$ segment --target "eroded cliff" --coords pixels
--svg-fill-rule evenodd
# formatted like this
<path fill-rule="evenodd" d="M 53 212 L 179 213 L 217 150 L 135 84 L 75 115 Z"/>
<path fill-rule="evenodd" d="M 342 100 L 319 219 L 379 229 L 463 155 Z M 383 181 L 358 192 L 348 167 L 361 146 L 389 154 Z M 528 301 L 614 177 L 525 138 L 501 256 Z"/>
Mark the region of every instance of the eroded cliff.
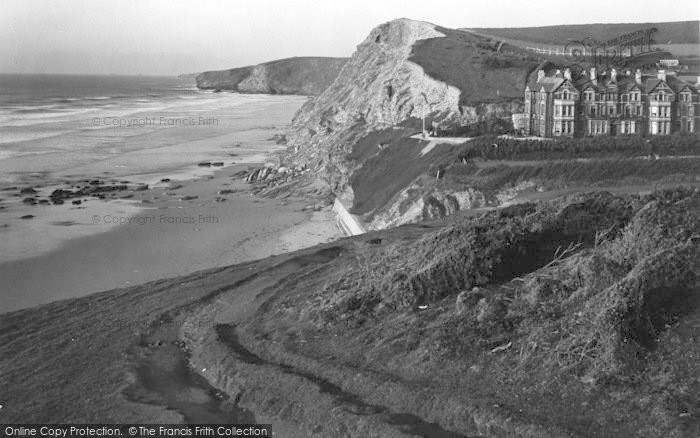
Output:
<path fill-rule="evenodd" d="M 348 58 L 308 57 L 296 57 L 273 61 L 253 66 L 249 66 L 219 71 L 210 71 L 201 73 L 196 76 L 197 87 L 201 89 L 227 90 L 245 93 L 319 95 L 331 84 Z"/>
<path fill-rule="evenodd" d="M 371 215 L 392 208 L 392 198 L 413 184 L 415 179 L 427 173 L 435 161 L 416 153 L 406 165 L 413 169 L 392 178 L 399 171 L 397 162 L 405 159 L 397 148 L 405 148 L 409 156 L 417 143 L 409 137 L 422 129 L 422 119 L 426 120 L 426 129 L 463 135 L 472 133 L 501 132 L 510 129 L 512 113 L 521 111 L 522 91 L 528 74 L 536 64 L 517 50 L 465 32 L 443 28 L 426 22 L 399 19 L 377 26 L 360 45 L 334 81 L 323 93 L 303 106 L 294 118 L 289 140 L 289 162 L 312 169 L 317 179 L 315 187 L 325 183 L 328 189 L 358 209 L 357 189 L 386 191 L 381 199 L 358 213 Z M 356 172 L 364 166 L 366 179 L 372 179 L 375 187 L 363 187 Z M 371 159 L 375 165 L 368 176 L 367 165 Z M 387 153 L 386 148 L 394 148 L 394 154 Z"/>

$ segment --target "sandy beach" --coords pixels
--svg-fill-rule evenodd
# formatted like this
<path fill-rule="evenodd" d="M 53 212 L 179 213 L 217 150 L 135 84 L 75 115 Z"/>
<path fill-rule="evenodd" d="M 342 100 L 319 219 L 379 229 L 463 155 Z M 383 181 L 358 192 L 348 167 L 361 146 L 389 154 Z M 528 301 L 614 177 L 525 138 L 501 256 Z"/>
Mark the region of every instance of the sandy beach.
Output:
<path fill-rule="evenodd" d="M 0 264 L 0 284 L 2 288 L 3 312 L 61 299 L 75 297 L 99 291 L 139 284 L 156 279 L 172 277 L 207 268 L 230 265 L 291 251 L 335 239 L 341 236 L 329 207 L 319 212 L 301 212 L 311 202 L 300 199 L 268 199 L 252 195 L 247 184 L 232 176 L 241 167 L 233 166 L 197 180 L 178 182 L 179 189 L 173 190 L 167 186 L 157 187 L 135 194 L 133 201 L 147 201 L 148 207 L 132 214 L 111 211 L 103 214 L 96 213 L 94 227 L 103 227 L 103 232 L 71 239 L 45 254 Z M 218 194 L 223 191 L 234 191 L 223 195 Z"/>
<path fill-rule="evenodd" d="M 242 178 L 246 170 L 262 165 L 269 156 L 285 148 L 273 140 L 284 131 L 303 97 L 249 97 L 245 109 L 238 102 L 229 110 L 221 99 L 196 106 L 199 112 L 208 106 L 218 113 L 222 125 L 209 130 L 178 128 L 139 132 L 125 139 L 124 151 L 86 157 L 74 152 L 70 163 L 53 171 L 3 173 L 14 179 L 0 184 L 0 313 L 97 292 L 185 274 L 199 270 L 241 263 L 329 241 L 340 236 L 330 207 L 317 212 L 306 208 L 316 200 L 263 198 L 254 195 Z M 88 191 L 96 189 L 105 191 L 82 196 L 71 195 L 58 204 L 51 197 L 55 190 Z M 33 165 L 30 156 L 2 165 L 30 169 Z"/>

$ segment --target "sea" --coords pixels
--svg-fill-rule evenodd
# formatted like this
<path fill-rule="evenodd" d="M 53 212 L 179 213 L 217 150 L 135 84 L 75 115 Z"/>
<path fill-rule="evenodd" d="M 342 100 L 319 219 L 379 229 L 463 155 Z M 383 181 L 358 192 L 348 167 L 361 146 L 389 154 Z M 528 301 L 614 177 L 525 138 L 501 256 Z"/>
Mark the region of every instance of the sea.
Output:
<path fill-rule="evenodd" d="M 129 175 L 184 168 L 198 159 L 207 159 L 219 145 L 201 141 L 270 124 L 279 106 L 299 106 L 304 98 L 297 96 L 275 96 L 216 93 L 198 90 L 193 79 L 182 79 L 174 77 L 127 76 L 34 75 L 0 74 L 0 184 L 23 182 L 29 177 L 42 179 L 59 178 L 67 174 L 106 173 Z M 171 153 L 158 153 L 169 147 Z"/>
<path fill-rule="evenodd" d="M 163 179 L 175 181 L 197 179 L 220 169 L 198 166 L 203 161 L 220 161 L 227 165 L 263 162 L 275 144 L 270 138 L 275 132 L 284 133 L 294 113 L 308 99 L 302 96 L 252 95 L 197 90 L 194 80 L 173 77 L 132 76 L 36 75 L 0 74 L 0 264 L 45 254 L 68 240 L 106 230 L 90 223 L 90 214 L 136 214 L 144 207 L 127 200 L 91 201 L 82 205 L 24 205 L 20 189 L 31 187 L 38 191 L 37 198 L 47 199 L 52 190 L 80 181 L 96 179 L 154 185 Z M 22 219 L 27 215 L 33 215 L 31 220 Z"/>

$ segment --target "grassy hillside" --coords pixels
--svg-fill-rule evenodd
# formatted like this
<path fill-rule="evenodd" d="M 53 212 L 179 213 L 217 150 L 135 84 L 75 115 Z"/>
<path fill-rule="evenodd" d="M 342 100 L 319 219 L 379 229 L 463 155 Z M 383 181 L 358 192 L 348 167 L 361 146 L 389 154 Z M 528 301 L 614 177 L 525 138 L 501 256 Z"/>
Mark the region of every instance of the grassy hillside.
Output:
<path fill-rule="evenodd" d="M 223 267 L 5 314 L 0 319 L 0 389 L 3 421 L 12 422 L 144 423 L 271 422 L 278 435 L 288 437 L 477 437 L 697 437 L 700 433 L 700 383 L 697 372 L 700 319 L 699 191 L 675 190 L 640 197 L 595 193 L 515 206 L 474 217 L 454 217 L 445 221 L 410 225 L 345 239 L 236 266 Z M 245 409 L 256 418 L 238 416 Z"/>
<path fill-rule="evenodd" d="M 457 218 L 446 223 L 404 227 L 354 239 L 340 247 L 336 258 L 309 271 L 301 271 L 265 291 L 266 303 L 235 329 L 241 344 L 266 362 L 334 386 L 346 399 L 356 401 L 354 410 L 387 422 L 393 419 L 384 411 L 405 413 L 423 428 L 426 420 L 451 432 L 423 430 L 421 436 L 616 437 L 696 436 L 700 431 L 696 358 L 700 347 L 696 340 L 700 310 L 698 248 L 690 238 L 699 231 L 700 199 L 695 191 L 654 193 L 647 197 L 615 196 L 605 193 L 579 195 L 546 203 L 521 205 L 471 218 Z"/>
<path fill-rule="evenodd" d="M 481 136 L 461 144 L 439 144 L 426 154 L 420 154 L 427 142 L 409 137 L 419 129 L 419 121 L 410 120 L 401 127 L 376 131 L 356 140 L 349 158 L 357 166 L 349 181 L 354 193 L 352 212 L 361 215 L 376 211 L 384 206 L 395 196 L 420 177 L 420 185 L 433 184 L 444 192 L 465 190 L 469 188 L 482 192 L 488 200 L 493 200 L 497 192 L 525 183 L 551 190 L 579 187 L 610 187 L 693 182 L 699 177 L 700 153 L 696 136 L 619 137 L 585 138 L 546 140 L 522 140 L 506 139 L 493 136 Z M 643 159 L 651 154 L 657 154 L 661 159 Z M 441 177 L 438 182 L 435 177 L 439 169 Z"/>
<path fill-rule="evenodd" d="M 646 23 L 615 23 L 605 24 L 601 23 L 576 25 L 563 25 L 536 27 L 510 28 L 477 28 L 469 29 L 481 34 L 493 35 L 498 37 L 547 44 L 565 45 L 569 39 L 581 40 L 590 36 L 599 41 L 606 41 L 627 33 L 646 28 L 654 27 L 659 30 L 653 35 L 658 44 L 686 44 L 691 43 L 696 44 L 700 43 L 700 21 L 683 21 L 681 22 Z"/>
<path fill-rule="evenodd" d="M 226 70 L 204 72 L 196 76 L 197 87 L 201 89 L 226 90 L 254 93 L 318 95 L 332 83 L 347 60 L 346 58 L 306 57 L 296 57 L 273 61 L 255 66 L 248 66 Z"/>
<path fill-rule="evenodd" d="M 499 47 L 492 41 L 467 32 L 439 27 L 435 29 L 447 36 L 419 41 L 414 45 L 410 60 L 422 66 L 428 75 L 461 89 L 460 105 L 479 103 L 517 98 L 521 98 L 528 73 L 535 68 L 539 60 L 524 50 L 508 44 Z"/>

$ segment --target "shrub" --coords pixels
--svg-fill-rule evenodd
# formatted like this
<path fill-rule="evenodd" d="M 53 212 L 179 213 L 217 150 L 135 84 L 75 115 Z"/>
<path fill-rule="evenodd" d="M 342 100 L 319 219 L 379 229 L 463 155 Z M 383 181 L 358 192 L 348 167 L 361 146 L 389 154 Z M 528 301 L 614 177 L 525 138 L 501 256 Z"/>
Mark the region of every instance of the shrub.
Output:
<path fill-rule="evenodd" d="M 545 139 L 532 139 L 524 140 L 501 138 L 494 136 L 485 136 L 476 138 L 468 143 L 460 155 L 460 158 L 472 159 L 477 158 L 493 160 L 514 159 L 527 160 L 587 157 L 613 153 L 630 156 L 642 156 L 651 154 L 666 155 L 700 155 L 700 143 L 697 136 L 691 135 L 650 136 L 649 137 L 633 136 Z"/>

